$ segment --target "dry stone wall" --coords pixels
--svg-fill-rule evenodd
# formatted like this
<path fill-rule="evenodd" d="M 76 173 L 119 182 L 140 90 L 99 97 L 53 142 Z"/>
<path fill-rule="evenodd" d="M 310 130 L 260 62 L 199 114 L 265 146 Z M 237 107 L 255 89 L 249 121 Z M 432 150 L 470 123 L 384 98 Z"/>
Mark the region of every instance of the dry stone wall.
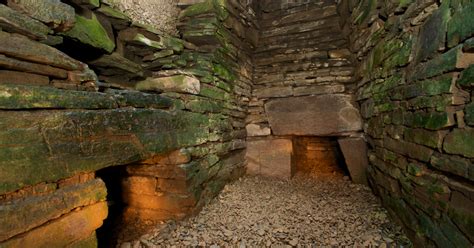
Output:
<path fill-rule="evenodd" d="M 209 1 L 182 11 L 180 27 L 184 40 L 163 34 L 148 26 L 132 22 L 131 18 L 102 1 L 71 0 L 61 2 L 57 0 L 40 1 L 12 0 L 0 5 L 0 42 L 0 77 L 0 247 L 42 247 L 97 246 L 95 231 L 107 216 L 107 187 L 121 187 L 123 201 L 126 205 L 124 219 L 151 221 L 183 217 L 197 210 L 207 201 L 218 193 L 226 183 L 242 174 L 244 166 L 245 126 L 246 106 L 250 97 L 251 68 L 247 52 L 251 47 L 253 23 L 238 17 L 245 10 L 239 2 Z M 126 164 L 121 185 L 106 185 L 96 174 L 96 170 Z"/>
<path fill-rule="evenodd" d="M 382 1 L 363 0 L 359 1 L 342 1 L 338 7 L 341 15 L 345 21 L 343 30 L 350 35 L 350 48 L 357 56 L 357 99 L 361 106 L 361 112 L 364 119 L 364 130 L 369 140 L 370 178 L 371 185 L 382 199 L 385 206 L 403 223 L 414 242 L 415 246 L 426 247 L 470 247 L 474 241 L 474 186 L 473 182 L 474 162 L 473 102 L 474 38 L 474 2 L 470 1 Z"/>
<path fill-rule="evenodd" d="M 282 147 L 281 152 L 288 152 L 287 156 L 292 156 L 292 151 L 276 144 L 282 139 L 290 140 L 295 136 L 351 136 L 360 137 L 362 126 L 360 114 L 353 94 L 354 84 L 354 67 L 347 37 L 343 33 L 340 27 L 341 20 L 337 12 L 336 2 L 329 0 L 317 1 L 260 1 L 258 19 L 260 34 L 257 47 L 253 55 L 254 69 L 254 82 L 247 121 L 248 143 L 253 143 L 254 149 L 266 149 L 261 146 Z M 290 171 L 291 163 L 279 163 L 280 161 L 262 157 L 249 151 L 247 158 L 249 162 L 249 172 L 262 174 L 257 171 L 266 171 L 266 166 L 282 172 Z M 285 167 L 276 169 L 277 165 Z M 267 144 L 260 140 L 268 140 Z M 281 174 L 282 177 L 292 176 Z"/>

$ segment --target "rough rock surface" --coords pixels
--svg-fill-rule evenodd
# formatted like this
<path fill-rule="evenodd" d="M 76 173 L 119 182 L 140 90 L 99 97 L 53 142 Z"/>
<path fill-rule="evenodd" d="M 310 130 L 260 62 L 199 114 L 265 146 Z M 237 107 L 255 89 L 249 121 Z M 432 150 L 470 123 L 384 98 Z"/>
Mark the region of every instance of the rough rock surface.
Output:
<path fill-rule="evenodd" d="M 108 0 L 112 5 L 125 13 L 131 17 L 135 22 L 151 25 L 158 30 L 168 34 L 176 34 L 176 24 L 179 11 L 177 7 L 177 0 Z"/>
<path fill-rule="evenodd" d="M 389 220 L 386 212 L 380 205 L 367 187 L 354 184 L 338 176 L 331 178 L 307 178 L 298 176 L 289 181 L 266 179 L 255 177 L 247 177 L 225 187 L 221 194 L 197 216 L 180 223 L 168 223 L 158 228 L 155 233 L 143 236 L 140 240 L 122 244 L 122 247 L 175 247 L 188 246 L 223 247 L 262 247 L 266 246 L 287 247 L 306 247 L 310 245 L 340 247 L 383 247 L 399 245 L 410 247 L 411 245 L 399 227 Z"/>
<path fill-rule="evenodd" d="M 303 135 L 326 136 L 337 136 L 349 132 L 360 131 L 362 128 L 361 118 L 355 104 L 352 100 L 350 95 L 338 94 L 326 95 L 289 98 L 284 98 L 272 100 L 265 104 L 265 109 L 273 132 L 277 135 Z"/>

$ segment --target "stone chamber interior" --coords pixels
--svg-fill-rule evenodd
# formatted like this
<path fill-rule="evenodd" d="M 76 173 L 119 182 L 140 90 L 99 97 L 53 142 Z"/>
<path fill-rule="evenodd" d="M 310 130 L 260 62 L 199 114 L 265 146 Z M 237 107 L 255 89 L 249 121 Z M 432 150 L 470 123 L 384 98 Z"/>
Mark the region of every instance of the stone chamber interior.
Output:
<path fill-rule="evenodd" d="M 298 173 L 320 176 L 337 174 L 346 175 L 355 183 L 369 186 L 395 221 L 402 226 L 415 247 L 473 247 L 474 236 L 474 2 L 470 0 L 419 0 L 397 1 L 358 0 L 166 0 L 155 1 L 83 0 L 0 0 L 0 247 L 112 247 L 119 235 L 140 235 L 163 221 L 183 219 L 196 214 L 228 184 L 246 174 L 287 179 Z M 137 238 L 121 236 L 122 240 Z"/>

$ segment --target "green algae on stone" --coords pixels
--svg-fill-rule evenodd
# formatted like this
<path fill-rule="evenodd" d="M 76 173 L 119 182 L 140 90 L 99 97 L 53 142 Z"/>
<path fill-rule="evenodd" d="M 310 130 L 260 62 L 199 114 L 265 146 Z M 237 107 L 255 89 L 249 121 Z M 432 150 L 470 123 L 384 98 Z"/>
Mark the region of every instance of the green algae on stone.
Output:
<path fill-rule="evenodd" d="M 467 105 L 466 104 L 465 111 L 465 120 L 468 125 L 473 126 L 474 126 L 474 102 Z"/>
<path fill-rule="evenodd" d="M 147 78 L 147 79 L 137 83 L 135 89 L 142 91 L 156 91 L 173 92 L 195 94 L 199 94 L 201 90 L 200 82 L 197 78 L 189 76 L 183 75 L 177 75 L 169 77 L 151 78 Z"/>
<path fill-rule="evenodd" d="M 107 190 L 104 183 L 99 179 L 95 179 L 84 183 L 62 187 L 47 194 L 38 195 L 12 201 L 7 204 L 0 204 L 2 211 L 0 211 L 0 240 L 4 240 L 21 233 L 28 229 L 34 228 L 71 211 L 76 208 L 81 207 L 100 201 L 105 201 L 107 194 Z"/>
<path fill-rule="evenodd" d="M 218 113 L 222 111 L 223 109 L 223 104 L 219 102 L 203 99 L 194 99 L 196 100 L 191 100 L 186 103 L 186 109 L 188 109 L 194 112 L 201 113 Z"/>
<path fill-rule="evenodd" d="M 119 90 L 115 91 L 109 91 L 106 93 L 112 94 L 116 101 L 120 107 L 124 107 L 147 108 L 152 108 L 159 109 L 170 108 L 174 105 L 172 99 L 160 95 L 154 94 L 150 94 L 134 91 L 130 91 Z"/>
<path fill-rule="evenodd" d="M 437 169 L 455 174 L 463 177 L 468 178 L 468 169 L 470 164 L 471 164 L 469 160 L 457 157 L 451 156 L 439 155 L 435 155 L 431 158 L 430 162 L 430 166 L 431 166 Z"/>
<path fill-rule="evenodd" d="M 455 125 L 454 117 L 452 113 L 442 112 L 431 112 L 427 113 L 419 111 L 420 112 L 404 112 L 403 117 L 404 125 L 412 127 L 420 128 L 424 128 L 432 130 L 438 130 Z"/>
<path fill-rule="evenodd" d="M 113 68 L 119 69 L 126 72 L 131 73 L 138 76 L 143 76 L 143 68 L 138 64 L 124 57 L 117 52 L 115 52 L 111 54 L 110 55 L 106 54 L 95 60 L 89 62 L 90 64 L 98 67 Z"/>
<path fill-rule="evenodd" d="M 464 156 L 470 158 L 474 158 L 474 129 L 455 129 L 447 135 L 445 139 L 443 147 L 446 152 L 452 154 L 456 154 Z"/>
<path fill-rule="evenodd" d="M 474 85 L 474 64 L 473 64 L 469 66 L 469 67 L 462 71 L 460 75 L 458 81 L 457 79 L 457 84 L 461 86 L 462 87 L 473 87 Z"/>
<path fill-rule="evenodd" d="M 449 1 L 444 1 L 441 5 L 439 9 L 437 10 L 426 20 L 421 28 L 416 46 L 416 62 L 419 62 L 433 56 L 440 48 L 444 46 L 446 36 L 447 24 L 450 17 Z"/>
<path fill-rule="evenodd" d="M 151 39 L 140 33 L 137 33 L 135 37 L 133 38 L 132 42 L 133 42 L 160 50 L 165 49 L 172 49 L 173 51 L 180 52 L 184 49 L 184 43 L 179 39 L 170 36 L 166 36 L 162 35 L 158 41 Z"/>
<path fill-rule="evenodd" d="M 414 69 L 410 78 L 410 80 L 416 80 L 423 79 L 439 75 L 445 72 L 451 71 L 456 69 L 456 66 L 458 58 L 462 52 L 462 44 L 442 54 L 437 56 L 425 63 L 417 65 Z"/>
<path fill-rule="evenodd" d="M 206 1 L 194 4 L 186 8 L 185 10 L 181 11 L 179 18 L 182 19 L 186 17 L 191 17 L 207 13 L 211 12 L 214 10 L 214 6 L 211 0 L 206 0 Z"/>
<path fill-rule="evenodd" d="M 423 145 L 434 148 L 441 148 L 443 139 L 447 132 L 443 131 L 430 131 L 422 129 L 416 129 L 406 128 L 404 132 L 404 139 L 407 141 Z"/>
<path fill-rule="evenodd" d="M 107 31 L 102 25 L 97 18 L 95 14 L 91 13 L 91 19 L 76 14 L 76 23 L 72 29 L 62 34 L 75 39 L 76 39 L 83 43 L 91 46 L 97 48 L 102 49 L 110 53 L 115 49 L 115 42 L 113 38 L 109 36 Z"/>
<path fill-rule="evenodd" d="M 28 36 L 30 38 L 37 40 L 46 40 L 47 36 L 50 31 L 49 27 L 38 21 L 20 12 L 14 10 L 4 5 L 0 5 L 0 28 L 6 31 L 18 33 Z"/>
<path fill-rule="evenodd" d="M 448 22 L 447 35 L 448 46 L 453 47 L 457 45 L 462 41 L 467 38 L 471 37 L 474 33 L 474 2 L 470 1 L 459 11 L 455 11 L 450 21 Z"/>
<path fill-rule="evenodd" d="M 118 107 L 115 99 L 111 96 L 106 94 L 95 92 L 60 90 L 55 88 L 36 86 L 8 85 L 0 85 L 0 109 L 62 109 L 66 108 L 73 109 L 108 109 Z"/>
<path fill-rule="evenodd" d="M 34 0 L 8 0 L 8 6 L 19 11 L 28 15 L 29 16 L 46 24 L 55 30 L 55 31 L 62 32 L 69 30 L 75 25 L 75 11 L 73 7 L 67 4 L 63 3 L 59 0 L 40 0 L 42 1 Z"/>
<path fill-rule="evenodd" d="M 92 172 L 109 166 L 129 164 L 134 162 L 143 160 L 157 154 L 168 152 L 182 147 L 198 145 L 207 142 L 209 135 L 209 121 L 206 115 L 182 111 L 169 112 L 161 110 L 125 108 L 116 110 L 94 110 L 40 111 L 0 111 L 0 169 L 0 194 L 11 192 L 26 186 L 48 181 L 55 181 L 85 172 Z"/>
<path fill-rule="evenodd" d="M 359 4 L 355 11 L 354 10 L 353 16 L 355 16 L 353 23 L 358 24 L 358 25 L 363 23 L 370 15 L 375 9 L 377 6 L 377 0 L 361 0 Z"/>
<path fill-rule="evenodd" d="M 122 20 L 129 22 L 131 22 L 131 18 L 122 12 L 115 9 L 111 7 L 106 5 L 102 5 L 97 11 L 109 17 L 110 17 Z"/>

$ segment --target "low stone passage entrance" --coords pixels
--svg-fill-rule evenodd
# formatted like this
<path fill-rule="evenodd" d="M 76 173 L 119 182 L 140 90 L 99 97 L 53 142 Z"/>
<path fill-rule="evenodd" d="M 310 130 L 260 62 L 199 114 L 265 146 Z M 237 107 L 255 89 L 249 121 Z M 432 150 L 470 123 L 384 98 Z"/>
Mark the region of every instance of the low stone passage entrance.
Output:
<path fill-rule="evenodd" d="M 373 245 L 380 247 L 396 245 L 411 246 L 408 240 L 402 232 L 400 227 L 390 221 L 386 212 L 377 201 L 375 197 L 366 186 L 354 184 L 340 176 L 326 177 L 317 180 L 297 175 L 291 180 L 279 180 L 257 177 L 245 177 L 225 187 L 221 194 L 216 198 L 196 216 L 182 222 L 170 222 L 163 225 L 151 234 L 143 236 L 140 240 L 124 244 L 120 247 L 171 247 L 175 246 L 236 247 L 289 247 L 306 247 L 310 245 L 323 246 L 333 246 L 366 247 Z"/>

